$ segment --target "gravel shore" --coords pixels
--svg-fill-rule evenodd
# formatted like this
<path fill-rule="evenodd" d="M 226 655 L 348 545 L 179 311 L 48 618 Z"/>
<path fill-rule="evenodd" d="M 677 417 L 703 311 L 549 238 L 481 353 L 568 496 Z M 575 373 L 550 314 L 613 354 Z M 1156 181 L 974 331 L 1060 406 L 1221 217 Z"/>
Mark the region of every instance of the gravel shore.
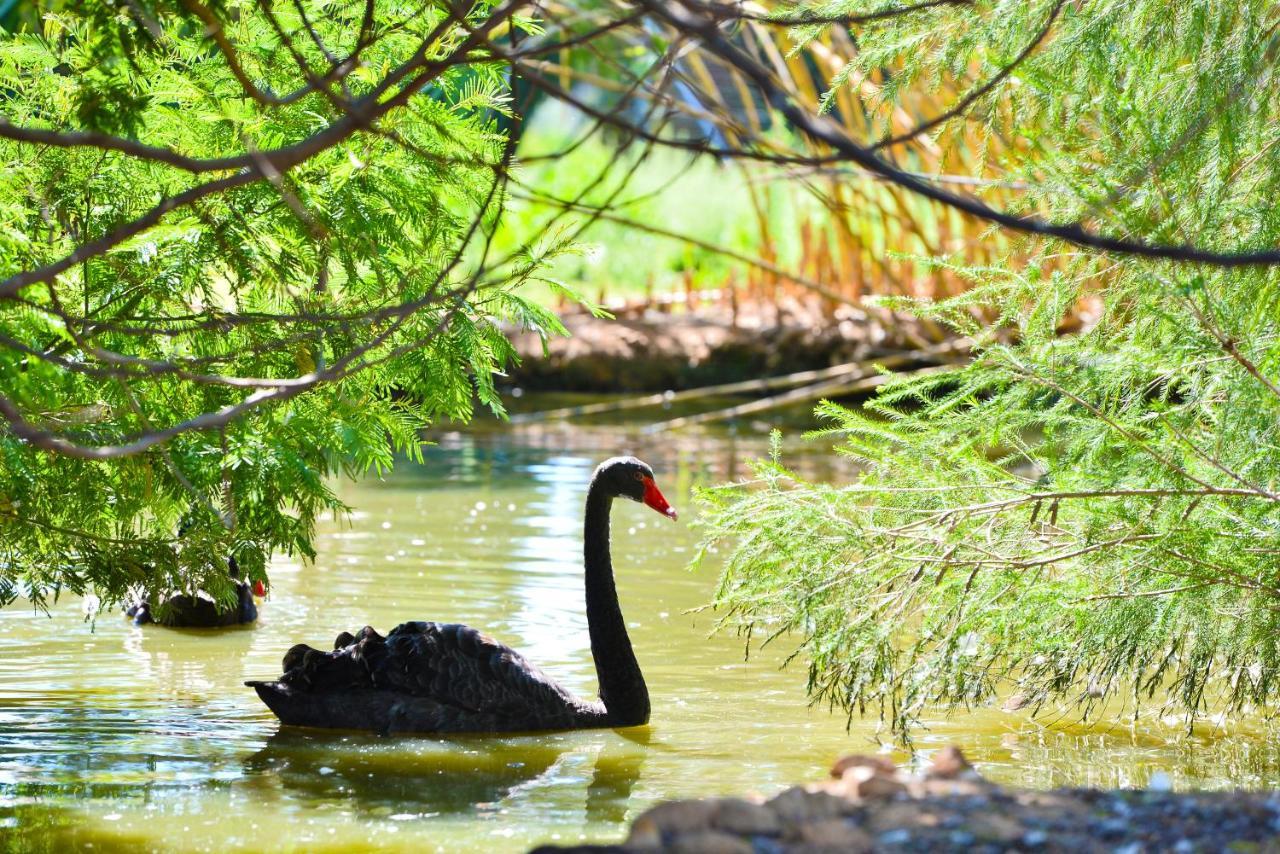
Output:
<path fill-rule="evenodd" d="M 710 854 L 795 854 L 802 852 L 1054 852 L 1128 854 L 1164 852 L 1280 852 L 1280 792 L 1175 793 L 1171 791 L 1066 789 L 1035 791 L 1008 789 L 985 781 L 955 748 L 945 748 L 923 774 L 909 774 L 880 756 L 847 756 L 833 766 L 830 779 L 786 790 L 771 798 L 719 798 L 669 802 L 650 809 L 635 820 L 626 841 L 618 845 L 539 848 L 536 852 L 696 852 Z"/>

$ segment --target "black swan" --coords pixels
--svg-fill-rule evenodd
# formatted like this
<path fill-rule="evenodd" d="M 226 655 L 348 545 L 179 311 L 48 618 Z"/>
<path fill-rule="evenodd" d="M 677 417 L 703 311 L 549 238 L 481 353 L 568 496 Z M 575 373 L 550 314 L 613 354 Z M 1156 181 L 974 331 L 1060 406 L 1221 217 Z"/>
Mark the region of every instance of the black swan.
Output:
<path fill-rule="evenodd" d="M 125 612 L 137 626 L 152 622 L 169 627 L 208 628 L 224 627 L 254 622 L 258 614 L 254 595 L 263 596 L 266 592 L 262 582 L 258 581 L 251 585 L 239 579 L 239 567 L 232 556 L 228 561 L 228 571 L 231 578 L 236 580 L 237 604 L 229 609 L 224 609 L 211 599 L 197 594 L 174 594 L 163 599 L 160 606 L 156 606 L 148 599 L 142 599 L 127 607 Z"/>
<path fill-rule="evenodd" d="M 674 520 L 677 515 L 657 488 L 651 467 L 632 456 L 607 459 L 595 471 L 587 494 L 584 537 L 586 614 L 601 698 L 597 702 L 577 698 L 517 652 L 465 625 L 424 622 L 405 622 L 383 637 L 367 626 L 354 635 L 344 632 L 336 639 L 333 652 L 324 653 L 300 643 L 284 656 L 282 677 L 276 682 L 249 681 L 265 704 L 287 725 L 396 732 L 503 732 L 637 726 L 648 722 L 650 707 L 648 692 L 627 633 L 614 582 L 609 545 L 609 518 L 613 498 L 624 497 L 643 503 Z"/>

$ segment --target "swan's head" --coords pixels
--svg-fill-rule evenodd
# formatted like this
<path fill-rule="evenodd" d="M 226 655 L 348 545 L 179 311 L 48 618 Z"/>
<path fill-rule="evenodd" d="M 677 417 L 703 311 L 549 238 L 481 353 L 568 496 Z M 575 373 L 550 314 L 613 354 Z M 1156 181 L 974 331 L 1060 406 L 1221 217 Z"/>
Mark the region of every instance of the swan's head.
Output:
<path fill-rule="evenodd" d="M 593 477 L 593 483 L 600 485 L 613 497 L 624 497 L 644 504 L 673 520 L 677 520 L 677 512 L 669 504 L 657 486 L 650 466 L 635 457 L 626 456 L 612 458 L 600 464 Z"/>

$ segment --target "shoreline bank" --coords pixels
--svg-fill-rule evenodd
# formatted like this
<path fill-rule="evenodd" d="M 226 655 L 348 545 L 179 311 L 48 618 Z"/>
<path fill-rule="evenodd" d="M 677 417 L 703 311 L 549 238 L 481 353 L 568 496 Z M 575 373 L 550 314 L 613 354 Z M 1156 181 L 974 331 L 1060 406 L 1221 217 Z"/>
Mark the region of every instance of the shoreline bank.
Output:
<path fill-rule="evenodd" d="M 849 755 L 835 762 L 828 779 L 784 790 L 774 797 L 710 798 L 665 802 L 636 817 L 624 842 L 617 844 L 535 848 L 533 854 L 594 854 L 662 851 L 707 854 L 800 854 L 804 852 L 1003 852 L 1026 851 L 1126 854 L 1280 850 L 1280 792 L 1172 793 L 1164 780 L 1145 790 L 1056 789 L 1041 791 L 1003 787 L 985 780 L 955 747 L 941 749 L 924 773 L 910 774 L 882 756 Z"/>
<path fill-rule="evenodd" d="M 571 335 L 544 342 L 533 332 L 510 330 L 521 363 L 512 367 L 506 383 L 523 389 L 586 392 L 648 392 L 689 389 L 811 370 L 918 351 L 949 340 L 937 326 L 906 315 L 867 312 L 851 307 L 841 307 L 830 321 L 805 313 L 730 311 L 715 305 L 677 313 L 650 308 L 603 319 L 581 312 L 567 313 L 561 319 Z"/>

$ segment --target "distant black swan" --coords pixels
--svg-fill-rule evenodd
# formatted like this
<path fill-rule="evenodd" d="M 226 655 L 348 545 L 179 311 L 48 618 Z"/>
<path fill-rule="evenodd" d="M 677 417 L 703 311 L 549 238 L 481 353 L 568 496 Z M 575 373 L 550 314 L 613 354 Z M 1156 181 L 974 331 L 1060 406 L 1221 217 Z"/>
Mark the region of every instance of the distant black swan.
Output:
<path fill-rule="evenodd" d="M 237 603 L 228 610 L 208 597 L 197 594 L 173 594 L 161 600 L 161 606 L 157 607 L 148 599 L 141 599 L 128 606 L 125 613 L 137 626 L 153 622 L 170 627 L 213 628 L 254 622 L 258 615 L 254 595 L 265 595 L 265 588 L 260 580 L 251 584 L 239 579 L 239 567 L 233 557 L 228 559 L 228 571 L 231 578 L 236 581 Z"/>
<path fill-rule="evenodd" d="M 584 553 L 586 608 L 592 652 L 600 689 L 598 702 L 577 698 L 517 652 L 465 625 L 424 622 L 404 622 L 384 638 L 368 626 L 355 635 L 340 633 L 332 652 L 324 653 L 302 644 L 292 647 L 283 659 L 284 676 L 275 682 L 247 681 L 284 724 L 391 732 L 490 732 L 627 727 L 646 723 L 651 713 L 647 689 L 629 640 L 614 583 L 609 544 L 609 517 L 613 498 L 623 497 L 641 502 L 674 520 L 677 516 L 656 485 L 650 466 L 632 457 L 616 457 L 601 464 L 593 475 L 586 501 Z"/>

